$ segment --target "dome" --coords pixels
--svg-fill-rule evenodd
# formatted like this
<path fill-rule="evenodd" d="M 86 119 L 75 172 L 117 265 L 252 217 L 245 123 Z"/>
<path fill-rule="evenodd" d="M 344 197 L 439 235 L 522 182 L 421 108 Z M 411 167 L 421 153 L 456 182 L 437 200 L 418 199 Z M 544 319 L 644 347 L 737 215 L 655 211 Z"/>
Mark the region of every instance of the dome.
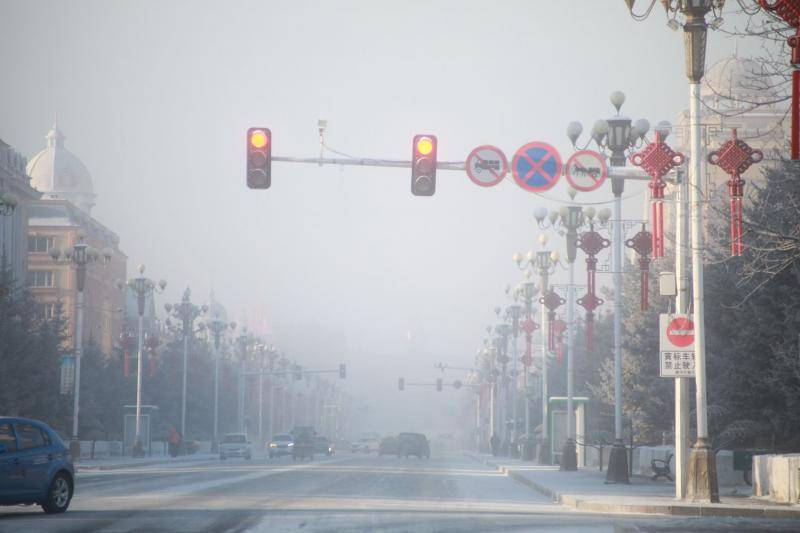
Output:
<path fill-rule="evenodd" d="M 760 102 L 772 102 L 778 93 L 776 89 L 779 84 L 770 82 L 771 75 L 760 63 L 752 59 L 739 57 L 735 54 L 717 62 L 708 69 L 704 77 L 701 89 L 701 98 L 714 109 L 727 108 L 752 107 L 753 103 Z"/>
<path fill-rule="evenodd" d="M 60 198 L 68 200 L 82 210 L 89 213 L 94 204 L 95 196 L 91 176 L 83 163 L 73 154 L 64 147 L 64 136 L 55 124 L 46 136 L 47 147 L 32 158 L 27 165 L 27 173 L 32 179 L 31 184 L 48 198 Z"/>

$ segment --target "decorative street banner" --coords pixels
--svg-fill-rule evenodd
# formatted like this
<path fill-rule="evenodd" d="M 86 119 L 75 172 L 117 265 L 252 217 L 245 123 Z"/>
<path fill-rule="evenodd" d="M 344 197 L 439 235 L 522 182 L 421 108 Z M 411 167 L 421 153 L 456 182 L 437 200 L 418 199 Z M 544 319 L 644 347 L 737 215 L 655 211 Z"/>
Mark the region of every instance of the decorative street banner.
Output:
<path fill-rule="evenodd" d="M 693 315 L 660 314 L 660 377 L 695 377 L 694 327 Z"/>
<path fill-rule="evenodd" d="M 60 394 L 65 395 L 74 393 L 75 377 L 75 357 L 71 355 L 65 355 L 60 358 L 61 371 L 60 380 Z"/>

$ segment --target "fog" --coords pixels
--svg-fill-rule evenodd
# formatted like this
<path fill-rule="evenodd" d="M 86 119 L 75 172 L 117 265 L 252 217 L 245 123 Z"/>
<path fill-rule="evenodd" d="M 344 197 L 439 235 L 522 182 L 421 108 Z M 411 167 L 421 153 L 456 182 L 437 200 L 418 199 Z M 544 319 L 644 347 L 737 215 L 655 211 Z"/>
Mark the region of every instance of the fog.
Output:
<path fill-rule="evenodd" d="M 533 207 L 568 201 L 564 183 L 542 196 L 524 192 L 509 179 L 490 190 L 474 186 L 463 172 L 440 171 L 434 198 L 411 196 L 409 169 L 340 167 L 273 162 L 272 187 L 262 192 L 245 187 L 245 129 L 266 125 L 273 131 L 273 156 L 318 156 L 317 118 L 328 119 L 327 143 L 355 156 L 408 159 L 414 133 L 437 134 L 440 160 L 463 160 L 475 145 L 495 144 L 510 158 L 520 145 L 537 139 L 557 146 L 565 160 L 572 151 L 564 131 L 572 119 L 589 125 L 614 113 L 607 95 L 620 88 L 629 98 L 622 111 L 631 117 L 674 121 L 687 102 L 681 33 L 667 31 L 663 15 L 634 23 L 619 0 L 417 1 L 65 1 L 3 0 L 0 4 L 0 137 L 30 158 L 44 147 L 44 136 L 56 117 L 69 149 L 85 163 L 93 177 L 97 203 L 92 215 L 117 233 L 132 268 L 143 262 L 149 275 L 169 282 L 165 301 L 175 301 L 188 284 L 197 299 L 213 291 L 232 316 L 271 336 L 278 347 L 312 368 L 335 368 L 340 361 L 349 364 L 345 388 L 367 405 L 370 424 L 377 429 L 445 428 L 463 392 L 414 389 L 397 392 L 397 377 L 432 382 L 438 375 L 434 362 L 469 367 L 498 305 L 509 304 L 502 289 L 523 279 L 510 255 L 537 246 Z M 643 185 L 628 187 L 625 211 L 630 218 L 642 217 Z M 709 64 L 734 48 L 721 34 L 711 33 Z M 611 200 L 610 185 L 577 198 L 584 203 Z M 445 379 L 463 378 L 463 373 L 451 372 Z"/>

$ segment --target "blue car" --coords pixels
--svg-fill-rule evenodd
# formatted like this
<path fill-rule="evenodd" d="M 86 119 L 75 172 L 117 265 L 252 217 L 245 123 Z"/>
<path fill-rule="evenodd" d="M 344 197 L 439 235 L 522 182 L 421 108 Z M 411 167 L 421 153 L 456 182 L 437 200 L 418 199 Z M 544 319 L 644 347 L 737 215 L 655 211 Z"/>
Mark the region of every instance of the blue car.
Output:
<path fill-rule="evenodd" d="M 61 513 L 67 510 L 74 492 L 74 468 L 69 451 L 56 432 L 43 422 L 22 418 L 0 417 L 0 505 L 39 504 L 47 514 Z"/>

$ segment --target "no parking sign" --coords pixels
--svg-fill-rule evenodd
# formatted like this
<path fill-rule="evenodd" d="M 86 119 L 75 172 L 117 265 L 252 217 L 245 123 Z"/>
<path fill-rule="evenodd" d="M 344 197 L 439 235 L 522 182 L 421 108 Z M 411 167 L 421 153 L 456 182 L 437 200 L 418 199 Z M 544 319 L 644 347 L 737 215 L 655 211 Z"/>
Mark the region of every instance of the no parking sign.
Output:
<path fill-rule="evenodd" d="M 558 181 L 562 172 L 562 162 L 559 152 L 552 146 L 543 142 L 531 142 L 518 149 L 512 161 L 512 173 L 517 184 L 524 189 L 533 192 L 541 192 L 551 189 Z"/>

